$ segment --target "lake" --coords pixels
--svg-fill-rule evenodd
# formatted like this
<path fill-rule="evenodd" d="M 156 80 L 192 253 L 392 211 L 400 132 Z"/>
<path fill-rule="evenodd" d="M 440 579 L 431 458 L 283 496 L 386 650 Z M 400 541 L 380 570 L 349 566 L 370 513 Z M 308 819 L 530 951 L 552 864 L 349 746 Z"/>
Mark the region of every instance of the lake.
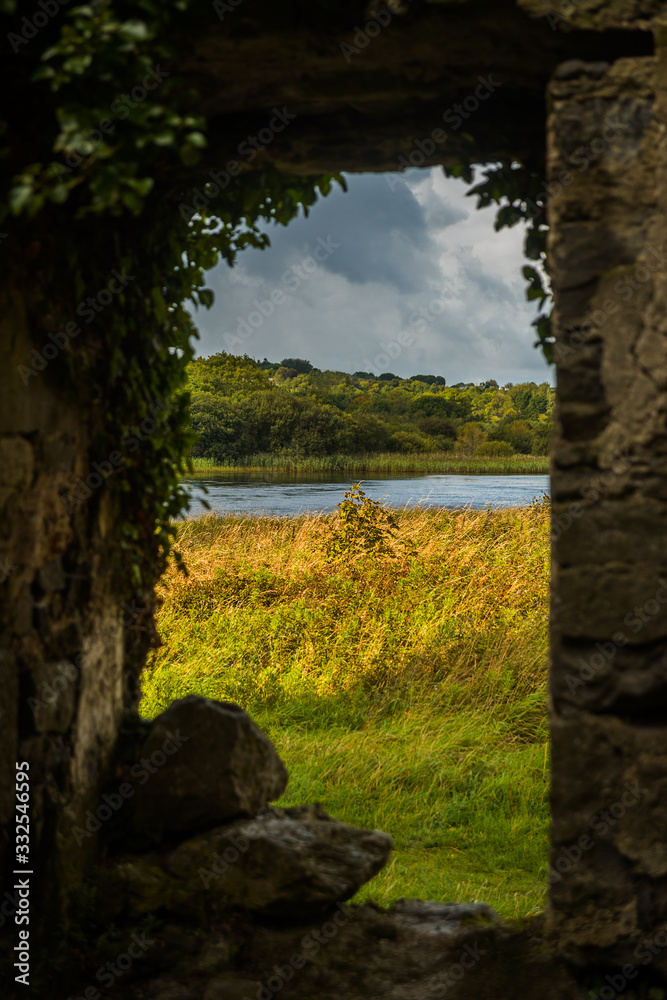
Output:
<path fill-rule="evenodd" d="M 207 512 L 201 501 L 204 495 L 212 511 L 221 514 L 260 514 L 292 516 L 309 512 L 330 511 L 344 499 L 344 493 L 356 480 L 330 474 L 293 477 L 277 474 L 226 474 L 183 480 L 192 496 L 187 518 Z M 367 496 L 395 508 L 418 505 L 452 508 L 469 507 L 475 508 L 520 506 L 528 504 L 533 498 L 549 492 L 549 477 L 545 475 L 431 475 L 422 476 L 396 476 L 363 480 L 362 487 Z M 208 495 L 203 494 L 202 485 L 208 489 Z"/>

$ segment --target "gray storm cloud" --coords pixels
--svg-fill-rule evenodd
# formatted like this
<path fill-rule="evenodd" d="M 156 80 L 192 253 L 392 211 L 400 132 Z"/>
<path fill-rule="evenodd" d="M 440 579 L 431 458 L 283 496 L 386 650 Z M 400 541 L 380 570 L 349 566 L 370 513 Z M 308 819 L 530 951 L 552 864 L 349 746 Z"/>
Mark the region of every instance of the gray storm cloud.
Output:
<path fill-rule="evenodd" d="M 446 177 L 436 168 L 389 175 L 375 174 L 347 175 L 348 193 L 336 188 L 288 226 L 269 228 L 271 247 L 263 251 L 245 249 L 232 269 L 221 263 L 207 275 L 217 301 L 210 311 L 198 311 L 194 317 L 201 334 L 197 352 L 206 356 L 221 350 L 279 361 L 284 356 L 308 357 L 315 366 L 351 372 L 371 365 L 376 374 L 388 369 L 404 377 L 417 373 L 443 374 L 449 383 L 497 378 L 499 382 L 552 381 L 552 372 L 532 345 L 535 339 L 531 324 L 536 308 L 525 301 L 521 274 L 523 233 L 521 227 L 495 233 L 493 210 L 476 211 L 463 183 Z"/>

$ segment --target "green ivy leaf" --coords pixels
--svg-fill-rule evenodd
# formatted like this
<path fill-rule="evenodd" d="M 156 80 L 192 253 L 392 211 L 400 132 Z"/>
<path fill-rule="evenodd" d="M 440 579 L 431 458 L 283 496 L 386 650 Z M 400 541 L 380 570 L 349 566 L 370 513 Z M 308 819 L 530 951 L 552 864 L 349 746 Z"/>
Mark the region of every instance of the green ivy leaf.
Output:
<path fill-rule="evenodd" d="M 33 195 L 33 187 L 24 184 L 20 184 L 12 188 L 9 193 L 9 204 L 12 214 L 19 215 L 28 204 Z"/>
<path fill-rule="evenodd" d="M 142 198 L 148 196 L 154 185 L 154 179 L 149 177 L 144 178 L 128 178 L 125 183 L 142 197 Z"/>
<path fill-rule="evenodd" d="M 48 190 L 48 198 L 55 203 L 62 204 L 67 200 L 70 190 L 70 186 L 63 184 L 59 184 Z"/>
<path fill-rule="evenodd" d="M 122 193 L 121 198 L 122 202 L 133 214 L 138 216 L 143 211 L 143 199 L 137 194 L 134 191 L 125 189 Z"/>
<path fill-rule="evenodd" d="M 170 129 L 164 131 L 152 134 L 146 137 L 146 141 L 149 141 L 159 146 L 164 146 L 173 145 L 175 140 L 175 132 Z"/>
<path fill-rule="evenodd" d="M 131 19 L 122 23 L 119 29 L 119 35 L 134 42 L 139 42 L 147 40 L 150 36 L 150 32 L 147 24 L 143 21 L 136 19 Z"/>
<path fill-rule="evenodd" d="M 530 301 L 537 299 L 542 303 L 548 298 L 548 293 L 543 287 L 541 275 L 532 267 L 528 266 L 523 266 L 522 271 L 523 277 L 529 282 L 529 286 L 526 290 L 526 298 Z"/>
<path fill-rule="evenodd" d="M 31 82 L 36 82 L 42 79 L 49 79 L 55 77 L 55 69 L 50 66 L 42 66 L 34 72 L 31 78 Z"/>
<path fill-rule="evenodd" d="M 539 339 L 534 344 L 535 347 L 540 347 L 545 358 L 548 364 L 555 364 L 555 341 L 552 328 L 551 314 L 538 316 L 531 325 L 536 328 Z"/>
<path fill-rule="evenodd" d="M 71 57 L 63 63 L 63 68 L 66 72 L 81 75 L 89 67 L 92 62 L 92 55 L 88 54 L 80 54 Z"/>
<path fill-rule="evenodd" d="M 208 144 L 206 137 L 202 132 L 194 131 L 187 134 L 185 138 L 185 142 L 199 149 L 206 148 Z"/>

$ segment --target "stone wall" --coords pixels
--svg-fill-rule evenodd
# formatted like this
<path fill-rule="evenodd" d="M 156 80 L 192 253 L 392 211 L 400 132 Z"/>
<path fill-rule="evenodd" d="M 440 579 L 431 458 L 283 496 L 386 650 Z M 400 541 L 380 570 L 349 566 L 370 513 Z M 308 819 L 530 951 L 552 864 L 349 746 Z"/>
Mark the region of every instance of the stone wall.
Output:
<path fill-rule="evenodd" d="M 211 120 L 210 153 L 191 173 L 191 178 L 207 178 L 211 166 L 218 170 L 231 158 L 239 159 L 243 168 L 273 163 L 281 170 L 303 174 L 343 170 L 401 170 L 400 159 L 416 152 L 415 140 L 428 139 L 434 129 L 444 128 L 447 139 L 424 157 L 421 165 L 454 164 L 470 156 L 472 135 L 480 163 L 511 155 L 534 167 L 543 167 L 545 140 L 544 92 L 551 75 L 565 59 L 608 60 L 651 52 L 652 42 L 648 21 L 625 9 L 623 19 L 610 10 L 598 10 L 597 21 L 571 33 L 555 30 L 541 11 L 524 10 L 512 0 L 456 0 L 447 3 L 389 5 L 394 10 L 373 18 L 374 6 L 357 3 L 333 6 L 327 11 L 290 13 L 262 0 L 247 0 L 221 21 L 202 6 L 193 29 L 192 55 L 168 68 L 183 74 L 202 94 L 201 110 Z M 286 129 L 258 151 L 251 164 L 238 150 L 238 144 L 267 125 L 275 105 L 295 115 Z M 491 93 L 466 120 L 442 119 L 455 103 L 473 98 L 482 78 L 493 82 Z"/>
<path fill-rule="evenodd" d="M 65 866 L 78 878 L 97 855 L 93 840 L 76 847 L 70 830 L 97 796 L 99 785 L 106 773 L 123 711 L 136 700 L 136 685 L 125 655 L 126 644 L 142 616 L 134 611 L 124 614 L 115 593 L 104 539 L 111 512 L 103 489 L 93 490 L 89 498 L 79 503 L 66 499 L 85 495 L 76 482 L 91 473 L 89 447 L 100 416 L 81 412 L 75 392 L 62 390 L 62 351 L 47 335 L 53 328 L 48 317 L 42 319 L 31 312 L 31 295 L 6 282 L 0 291 L 0 675 L 0 821 L 3 875 L 15 862 L 5 849 L 14 836 L 14 761 L 29 762 L 31 785 L 31 859 L 40 876 L 33 881 L 33 927 L 61 912 L 59 898 L 67 877 Z M 2 895 L 0 925 L 11 919 L 12 901 Z M 8 873 L 1 889 L 9 888 L 14 881 Z"/>
<path fill-rule="evenodd" d="M 667 493 L 665 482 L 667 393 L 666 330 L 667 257 L 665 243 L 665 92 L 662 59 L 622 60 L 612 66 L 569 63 L 559 68 L 549 91 L 550 253 L 555 293 L 558 372 L 557 434 L 553 450 L 552 711 L 552 840 L 549 927 L 562 953 L 577 961 L 637 962 L 637 946 L 664 929 L 667 918 L 667 764 L 665 719 L 667 704 Z M 667 969 L 664 955 L 657 956 L 652 967 Z"/>

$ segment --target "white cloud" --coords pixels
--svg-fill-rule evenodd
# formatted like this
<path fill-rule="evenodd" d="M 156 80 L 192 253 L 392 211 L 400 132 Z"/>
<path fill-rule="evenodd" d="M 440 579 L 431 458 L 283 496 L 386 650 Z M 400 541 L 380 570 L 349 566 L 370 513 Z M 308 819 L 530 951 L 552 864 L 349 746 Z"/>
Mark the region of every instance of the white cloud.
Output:
<path fill-rule="evenodd" d="M 359 369 L 390 370 L 403 376 L 419 373 L 443 374 L 449 383 L 495 378 L 501 383 L 529 380 L 552 381 L 552 371 L 533 347 L 535 304 L 525 302 L 522 268 L 523 226 L 495 233 L 493 208 L 477 211 L 475 199 L 466 197 L 466 185 L 436 169 L 388 175 L 348 175 L 349 193 L 336 190 L 313 206 L 310 216 L 271 231 L 272 248 L 264 251 L 244 250 L 233 269 L 221 263 L 209 275 L 209 285 L 216 293 L 216 303 L 211 311 L 199 311 L 195 318 L 202 334 L 197 353 L 206 355 L 221 350 L 278 360 L 287 356 L 307 357 L 315 366 L 352 372 Z M 297 288 L 285 290 L 284 272 L 299 265 L 316 249 L 318 236 L 341 244 L 313 273 L 303 272 Z M 266 302 L 277 287 L 286 291 L 286 299 L 267 316 L 259 317 L 256 304 Z M 234 344 L 225 334 L 234 334 L 240 322 L 252 316 L 252 335 Z M 414 313 L 427 310 L 418 320 Z"/>

